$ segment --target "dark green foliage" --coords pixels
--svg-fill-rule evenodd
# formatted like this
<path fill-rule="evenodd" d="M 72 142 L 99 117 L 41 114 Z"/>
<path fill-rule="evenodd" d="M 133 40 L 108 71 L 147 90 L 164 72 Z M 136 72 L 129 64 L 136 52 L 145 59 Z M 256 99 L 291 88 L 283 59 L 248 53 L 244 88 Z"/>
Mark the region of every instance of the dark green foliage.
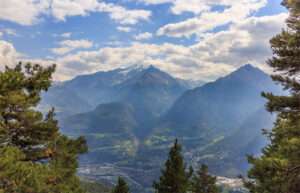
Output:
<path fill-rule="evenodd" d="M 220 193 L 250 193 L 248 191 L 243 189 L 244 190 L 235 190 L 235 188 L 232 188 L 228 186 L 221 186 L 220 188 L 219 186 Z"/>
<path fill-rule="evenodd" d="M 196 175 L 193 175 L 192 180 L 192 192 L 197 193 L 218 193 L 219 191 L 218 187 L 216 185 L 216 176 L 215 176 L 208 174 L 207 169 L 207 165 L 202 164 L 198 171 Z"/>
<path fill-rule="evenodd" d="M 191 167 L 190 166 L 189 171 L 186 171 L 186 166 L 187 164 L 183 162 L 183 157 L 181 154 L 182 147 L 178 144 L 178 140 L 176 139 L 173 146 L 170 151 L 168 157 L 168 158 L 165 164 L 165 169 L 160 170 L 162 174 L 160 177 L 158 183 L 155 179 L 153 182 L 153 186 L 155 189 L 157 193 L 185 193 L 189 190 L 190 184 L 189 180 L 193 173 L 193 168 Z"/>
<path fill-rule="evenodd" d="M 290 96 L 277 96 L 271 93 L 261 93 L 268 100 L 266 107 L 268 111 L 277 113 L 277 119 L 272 130 L 268 131 L 264 130 L 268 137 L 270 142 L 262 151 L 262 156 L 256 159 L 252 156 L 248 156 L 248 160 L 253 166 L 248 172 L 248 177 L 254 180 L 247 180 L 243 179 L 245 186 L 249 189 L 251 193 L 271 193 L 275 192 L 286 193 L 293 193 L 300 192 L 300 131 L 300 84 L 299 80 L 300 64 L 300 0 L 285 0 L 281 3 L 290 11 L 290 16 L 286 21 L 288 28 L 281 33 L 270 40 L 271 46 L 274 56 L 267 63 L 279 73 L 272 75 L 272 79 L 277 83 L 283 85 L 285 90 L 289 91 Z"/>
<path fill-rule="evenodd" d="M 58 130 L 57 123 L 53 118 L 53 112 L 50 112 L 44 120 L 42 114 L 33 110 L 32 107 L 36 107 L 40 100 L 40 92 L 43 90 L 47 91 L 50 86 L 50 81 L 51 75 L 55 69 L 55 65 L 44 70 L 39 64 L 32 67 L 29 63 L 25 67 L 26 75 L 22 70 L 21 63 L 14 68 L 10 68 L 6 67 L 5 72 L 0 72 L 0 117 L 1 121 L 0 140 L 1 144 L 14 145 L 27 151 L 27 160 L 36 161 L 42 158 L 41 152 L 45 152 L 47 148 L 34 148 L 35 146 L 42 145 L 46 142 L 56 138 Z"/>
<path fill-rule="evenodd" d="M 121 176 L 120 178 L 119 176 L 118 181 L 115 187 L 113 188 L 111 193 L 129 193 L 129 189 L 130 191 L 129 187 L 126 182 Z"/>
<path fill-rule="evenodd" d="M 33 192 L 42 192 L 53 189 L 48 186 L 46 186 L 46 182 L 49 177 L 50 173 L 51 172 L 49 168 L 41 164 L 35 164 L 29 161 L 23 161 L 25 158 L 25 154 L 21 150 L 16 147 L 10 146 L 5 146 L 0 149 L 0 192 L 18 192 L 22 193 Z"/>
<path fill-rule="evenodd" d="M 78 164 L 76 156 L 87 152 L 86 140 L 83 136 L 75 140 L 69 138 L 59 133 L 58 121 L 53 118 L 55 114 L 53 108 L 44 119 L 42 113 L 33 109 L 39 104 L 41 91 L 47 91 L 51 84 L 51 76 L 55 69 L 55 65 L 45 68 L 37 64 L 32 66 L 29 62 L 23 70 L 21 63 L 14 68 L 6 68 L 4 72 L 0 72 L 0 156 L 2 159 L 0 169 L 0 189 L 10 192 L 85 192 L 79 185 L 79 180 L 75 175 Z"/>
<path fill-rule="evenodd" d="M 286 21 L 288 27 L 285 31 L 284 28 L 281 33 L 274 37 L 270 41 L 271 46 L 274 56 L 270 59 L 267 62 L 269 66 L 274 68 L 275 71 L 280 72 L 277 74 L 272 76 L 273 81 L 284 86 L 284 88 L 290 92 L 290 96 L 275 96 L 271 93 L 263 93 L 262 95 L 269 100 L 266 105 L 267 109 L 271 112 L 280 112 L 284 118 L 288 116 L 288 114 L 293 113 L 299 113 L 300 99 L 300 85 L 299 81 L 300 63 L 300 4 L 299 0 L 284 0 L 282 3 L 290 12 L 289 18 Z"/>

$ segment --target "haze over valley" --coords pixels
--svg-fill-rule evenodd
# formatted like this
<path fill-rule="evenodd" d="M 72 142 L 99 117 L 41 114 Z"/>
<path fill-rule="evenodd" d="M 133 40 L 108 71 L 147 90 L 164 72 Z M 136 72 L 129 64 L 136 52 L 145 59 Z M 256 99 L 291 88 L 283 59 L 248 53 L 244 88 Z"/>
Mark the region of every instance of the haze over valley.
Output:
<path fill-rule="evenodd" d="M 105 72 L 99 72 L 89 75 L 79 76 L 69 81 L 59 83 L 43 95 L 40 107 L 49 106 L 56 107 L 60 125 L 61 131 L 71 137 L 86 136 L 89 148 L 89 153 L 81 157 L 81 169 L 79 174 L 86 178 L 113 183 L 119 175 L 124 176 L 130 183 L 135 191 L 140 191 L 146 188 L 151 189 L 151 180 L 159 175 L 165 157 L 175 138 L 178 138 L 183 147 L 183 154 L 188 163 L 194 166 L 204 163 L 209 166 L 209 171 L 215 175 L 230 178 L 236 178 L 239 173 L 245 174 L 248 168 L 245 153 L 259 155 L 261 149 L 266 143 L 266 138 L 262 133 L 262 128 L 270 129 L 275 118 L 264 109 L 265 100 L 260 96 L 262 91 L 283 94 L 282 88 L 274 84 L 269 75 L 259 69 L 247 64 L 226 76 L 205 84 L 194 87 L 183 82 L 152 66 L 143 66 L 137 65 Z M 51 98 L 58 98 L 61 100 L 51 100 Z"/>
<path fill-rule="evenodd" d="M 0 192 L 25 193 L 211 193 L 300 193 L 300 78 L 300 0 L 0 0 Z"/>

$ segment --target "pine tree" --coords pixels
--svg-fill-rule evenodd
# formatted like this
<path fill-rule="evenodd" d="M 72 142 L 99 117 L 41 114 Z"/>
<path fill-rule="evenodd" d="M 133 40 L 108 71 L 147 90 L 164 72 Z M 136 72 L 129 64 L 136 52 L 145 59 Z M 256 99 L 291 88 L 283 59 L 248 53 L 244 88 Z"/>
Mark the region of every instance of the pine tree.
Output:
<path fill-rule="evenodd" d="M 158 183 L 155 179 L 153 182 L 153 186 L 156 190 L 157 193 L 185 193 L 189 190 L 190 184 L 189 180 L 193 173 L 193 168 L 191 167 L 190 166 L 189 171 L 186 171 L 186 166 L 187 164 L 183 162 L 183 157 L 181 154 L 182 147 L 178 144 L 178 140 L 176 139 L 173 146 L 169 152 L 167 160 L 165 163 L 165 169 L 162 169 L 161 172 L 162 174 L 159 179 L 160 180 Z"/>
<path fill-rule="evenodd" d="M 216 176 L 211 175 L 207 173 L 207 165 L 202 164 L 198 171 L 197 170 L 197 175 L 193 175 L 192 180 L 192 192 L 197 193 L 218 193 L 219 191 L 218 187 L 216 185 Z"/>
<path fill-rule="evenodd" d="M 118 180 L 117 185 L 112 189 L 112 193 L 129 193 L 130 188 L 129 187 L 126 182 L 122 177 L 119 177 Z"/>
<path fill-rule="evenodd" d="M 253 180 L 247 180 L 243 179 L 245 186 L 253 193 L 293 193 L 300 192 L 300 84 L 299 80 L 300 64 L 300 0 L 285 0 L 281 3 L 289 10 L 290 14 L 286 21 L 287 25 L 287 29 L 282 30 L 281 34 L 274 37 L 270 40 L 271 47 L 274 55 L 267 62 L 269 66 L 274 68 L 277 73 L 271 77 L 277 83 L 282 85 L 285 90 L 289 91 L 289 96 L 276 96 L 271 93 L 262 93 L 262 96 L 268 99 L 266 107 L 269 112 L 277 114 L 277 119 L 274 124 L 274 128 L 270 131 L 264 130 L 271 142 L 262 151 L 262 156 L 256 159 L 252 156 L 248 156 L 248 160 L 253 166 L 248 172 L 248 177 Z"/>
<path fill-rule="evenodd" d="M 23 70 L 21 62 L 14 68 L 6 67 L 4 71 L 0 73 L 0 155 L 1 159 L 0 168 L 0 188 L 6 192 L 85 192 L 79 185 L 79 180 L 75 175 L 78 165 L 77 156 L 87 152 L 87 147 L 85 137 L 80 137 L 75 140 L 71 139 L 59 133 L 58 121 L 54 119 L 55 114 L 53 108 L 44 119 L 43 114 L 35 109 L 40 101 L 40 92 L 48 90 L 51 85 L 52 74 L 55 70 L 55 65 L 45 68 L 37 64 L 32 65 L 28 62 Z"/>

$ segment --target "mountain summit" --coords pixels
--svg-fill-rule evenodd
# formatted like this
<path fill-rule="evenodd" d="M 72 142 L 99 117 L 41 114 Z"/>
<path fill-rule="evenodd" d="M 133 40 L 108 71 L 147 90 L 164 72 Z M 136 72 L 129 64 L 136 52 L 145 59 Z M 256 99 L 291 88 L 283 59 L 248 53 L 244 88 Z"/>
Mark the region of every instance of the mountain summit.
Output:
<path fill-rule="evenodd" d="M 264 100 L 260 94 L 262 91 L 277 92 L 278 88 L 271 79 L 270 76 L 259 69 L 248 64 L 238 69 L 227 76 L 220 78 L 214 82 L 208 83 L 201 87 L 186 91 L 175 103 L 175 104 L 166 115 L 164 119 L 172 119 L 177 120 L 178 124 L 185 124 L 188 122 L 192 123 L 203 122 L 220 122 L 223 126 L 228 125 L 235 124 L 245 119 L 264 105 Z"/>
<path fill-rule="evenodd" d="M 239 171 L 228 173 L 228 170 L 233 164 L 233 159 L 228 155 L 238 155 L 224 150 L 222 145 L 215 146 L 215 144 L 230 144 L 226 138 L 230 136 L 235 139 L 236 145 L 239 152 L 243 152 L 242 148 L 248 147 L 246 143 L 240 143 L 244 145 L 239 146 L 238 136 L 240 136 L 243 129 L 247 130 L 247 134 L 254 134 L 249 137 L 249 141 L 254 137 L 261 136 L 260 129 L 268 123 L 272 123 L 272 116 L 266 116 L 263 110 L 265 102 L 260 93 L 263 91 L 275 92 L 278 90 L 268 74 L 250 65 L 245 65 L 227 76 L 220 78 L 214 82 L 208 83 L 201 87 L 186 91 L 176 100 L 174 104 L 166 114 L 162 116 L 158 122 L 152 129 L 146 140 L 145 144 L 148 148 L 148 154 L 162 156 L 166 146 L 171 143 L 174 138 L 181 139 L 181 142 L 185 149 L 186 154 L 186 158 L 191 163 L 196 164 L 205 163 L 216 168 L 215 174 L 230 176 L 238 175 Z M 252 121 L 256 120 L 260 117 L 265 117 L 266 119 L 257 121 L 257 128 L 251 132 L 254 126 L 249 125 L 250 116 Z M 261 145 L 253 149 L 253 153 L 259 152 Z M 221 159 L 212 159 L 216 156 L 223 158 Z M 215 155 L 216 152 L 221 153 L 220 155 Z M 221 152 L 229 152 L 225 155 Z M 226 163 L 220 160 L 227 160 Z M 235 134 L 238 130 L 239 134 Z M 246 169 L 242 167 L 238 169 Z M 263 141 L 258 144 L 263 144 Z M 225 148 L 232 148 L 227 146 Z"/>
<path fill-rule="evenodd" d="M 124 95 L 120 100 L 132 104 L 135 110 L 135 116 L 137 120 L 141 123 L 150 121 L 166 112 L 173 104 L 178 97 L 187 89 L 182 85 L 175 79 L 168 74 L 159 70 L 153 66 L 151 66 L 142 72 L 143 73 L 136 81 L 127 91 Z"/>
<path fill-rule="evenodd" d="M 271 88 L 269 88 L 271 79 L 270 76 L 258 68 L 257 67 L 253 67 L 251 64 L 247 64 L 239 68 L 235 71 L 225 77 L 219 79 L 218 81 L 223 82 L 221 83 L 227 82 L 227 83 L 231 81 L 237 83 L 250 85 L 254 87 L 258 87 L 263 90 L 268 90 Z M 275 89 L 274 86 L 271 89 Z"/>

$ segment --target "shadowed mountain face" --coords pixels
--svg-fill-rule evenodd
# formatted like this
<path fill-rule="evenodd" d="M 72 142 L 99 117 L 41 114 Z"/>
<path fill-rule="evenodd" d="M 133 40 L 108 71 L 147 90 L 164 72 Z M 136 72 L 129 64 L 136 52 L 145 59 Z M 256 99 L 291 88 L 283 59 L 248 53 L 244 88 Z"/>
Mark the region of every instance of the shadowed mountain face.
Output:
<path fill-rule="evenodd" d="M 165 157 L 172 141 L 177 137 L 183 146 L 185 158 L 191 164 L 197 167 L 203 163 L 208 164 L 211 172 L 217 175 L 231 177 L 235 177 L 240 173 L 244 173 L 248 167 L 245 154 L 259 154 L 260 150 L 266 142 L 265 138 L 262 134 L 261 129 L 264 128 L 270 129 L 274 119 L 269 113 L 264 110 L 265 100 L 259 95 L 263 91 L 279 93 L 281 88 L 275 85 L 269 76 L 260 70 L 249 65 L 246 65 L 225 77 L 221 78 L 214 82 L 208 83 L 201 87 L 186 91 L 174 104 L 166 114 L 162 116 L 158 122 L 153 128 L 144 143 L 144 155 L 152 155 L 152 159 Z"/>
<path fill-rule="evenodd" d="M 278 92 L 278 87 L 274 84 L 269 76 L 257 68 L 255 68 L 250 65 L 246 65 L 225 77 L 221 78 L 214 82 L 208 83 L 201 87 L 186 91 L 176 102 L 168 112 L 161 119 L 160 123 L 170 123 L 174 129 L 178 128 L 178 132 L 182 132 L 184 127 L 184 132 L 189 131 L 194 132 L 196 127 L 197 127 L 196 131 L 200 131 L 204 129 L 218 129 L 218 132 L 227 132 L 233 126 L 240 123 L 264 105 L 265 101 L 261 96 L 261 91 L 267 91 Z"/>
<path fill-rule="evenodd" d="M 110 103 L 108 104 L 101 104 L 94 110 L 89 112 L 73 115 L 61 120 L 60 125 L 64 133 L 70 136 L 76 137 L 84 135 L 87 139 L 90 153 L 86 156 L 92 161 L 97 162 L 114 160 L 115 161 L 127 158 L 127 159 L 136 154 L 138 146 L 138 142 L 134 134 L 134 131 L 137 127 L 137 123 L 132 115 L 133 109 L 131 105 L 124 103 Z"/>
<path fill-rule="evenodd" d="M 59 118 L 60 118 L 68 116 L 72 114 L 89 111 L 92 107 L 73 90 L 63 86 L 54 86 L 49 89 L 46 93 L 42 93 L 41 97 L 42 99 L 41 103 L 39 104 L 37 108 L 43 112 L 45 113 L 49 111 L 52 107 L 55 107 L 55 111 L 58 119 Z"/>
<path fill-rule="evenodd" d="M 78 116 L 77 120 L 84 119 L 84 117 L 97 117 L 99 115 L 98 119 L 94 118 L 94 120 L 98 121 L 97 125 L 101 125 L 103 124 L 108 125 L 113 128 L 122 127 L 122 121 L 127 120 L 126 117 L 118 122 L 114 121 L 113 117 L 95 114 L 99 108 L 102 109 L 105 107 L 105 112 L 108 114 L 113 112 L 118 113 L 118 108 L 123 107 L 119 105 L 111 105 L 114 104 L 125 104 L 129 105 L 131 109 L 130 114 L 136 122 L 135 127 L 132 131 L 134 135 L 142 138 L 145 137 L 148 132 L 148 126 L 151 122 L 169 109 L 177 98 L 184 92 L 185 88 L 169 75 L 151 66 L 148 68 L 143 70 L 143 75 L 133 77 L 115 86 L 113 92 L 116 101 L 122 101 L 113 103 L 106 106 L 100 105 L 92 112 L 72 116 L 63 121 L 71 124 L 64 125 L 63 128 L 72 128 L 74 117 Z M 124 116 L 122 109 L 119 109 L 120 113 L 120 117 Z M 86 124 L 85 120 L 80 122 Z M 85 126 L 90 128 L 90 124 Z"/>
<path fill-rule="evenodd" d="M 147 69 L 144 73 L 135 83 L 124 95 L 120 100 L 130 103 L 134 108 L 134 114 L 136 118 L 140 124 L 146 123 L 151 120 L 158 117 L 167 111 L 173 104 L 178 97 L 183 93 L 185 89 L 179 82 L 169 75 L 151 66 Z"/>
<path fill-rule="evenodd" d="M 134 65 L 128 68 L 118 69 L 105 72 L 103 71 L 88 75 L 84 75 L 78 76 L 71 80 L 63 83 L 64 86 L 70 89 L 75 90 L 78 94 L 80 96 L 90 104 L 94 107 L 102 103 L 110 102 L 115 101 L 119 98 L 122 91 L 129 89 L 139 77 L 143 74 L 147 67 Z"/>
<path fill-rule="evenodd" d="M 140 66 L 132 66 L 128 68 L 118 69 L 106 72 L 98 72 L 94 74 L 78 76 L 71 80 L 60 84 L 61 86 L 52 87 L 49 92 L 45 93 L 42 97 L 43 108 L 53 106 L 59 109 L 59 114 L 58 118 L 62 118 L 68 115 L 91 110 L 100 104 L 112 102 L 123 102 L 131 104 L 135 110 L 134 115 L 138 122 L 138 123 L 143 124 L 156 118 L 167 111 L 172 106 L 174 102 L 186 89 L 181 83 L 166 73 L 157 69 L 152 66 L 148 67 Z M 78 110 L 77 107 L 76 100 L 78 103 Z M 81 107 L 85 105 L 85 109 Z"/>
<path fill-rule="evenodd" d="M 273 92 L 278 93 L 282 89 L 273 83 L 269 75 L 250 65 L 246 65 L 225 77 L 219 79 L 214 82 L 208 83 L 201 87 L 186 91 L 179 97 L 185 88 L 180 83 L 169 75 L 152 67 L 142 70 L 141 76 L 135 76 L 113 86 L 117 102 L 99 105 L 94 111 L 71 116 L 61 121 L 62 130 L 70 135 L 86 135 L 91 152 L 84 158 L 95 165 L 109 163 L 109 168 L 113 168 L 112 175 L 124 172 L 134 183 L 135 192 L 139 192 L 136 184 L 139 184 L 140 188 L 151 187 L 151 180 L 158 175 L 169 149 L 176 137 L 183 146 L 185 159 L 191 164 L 196 167 L 203 163 L 208 164 L 210 169 L 213 174 L 229 177 L 235 177 L 240 173 L 245 172 L 248 166 L 246 160 L 245 153 L 257 154 L 266 142 L 265 138 L 261 133 L 261 128 L 270 128 L 274 119 L 269 113 L 264 110 L 264 100 L 260 95 L 261 91 Z M 139 176 L 148 176 L 143 178 Z"/>

